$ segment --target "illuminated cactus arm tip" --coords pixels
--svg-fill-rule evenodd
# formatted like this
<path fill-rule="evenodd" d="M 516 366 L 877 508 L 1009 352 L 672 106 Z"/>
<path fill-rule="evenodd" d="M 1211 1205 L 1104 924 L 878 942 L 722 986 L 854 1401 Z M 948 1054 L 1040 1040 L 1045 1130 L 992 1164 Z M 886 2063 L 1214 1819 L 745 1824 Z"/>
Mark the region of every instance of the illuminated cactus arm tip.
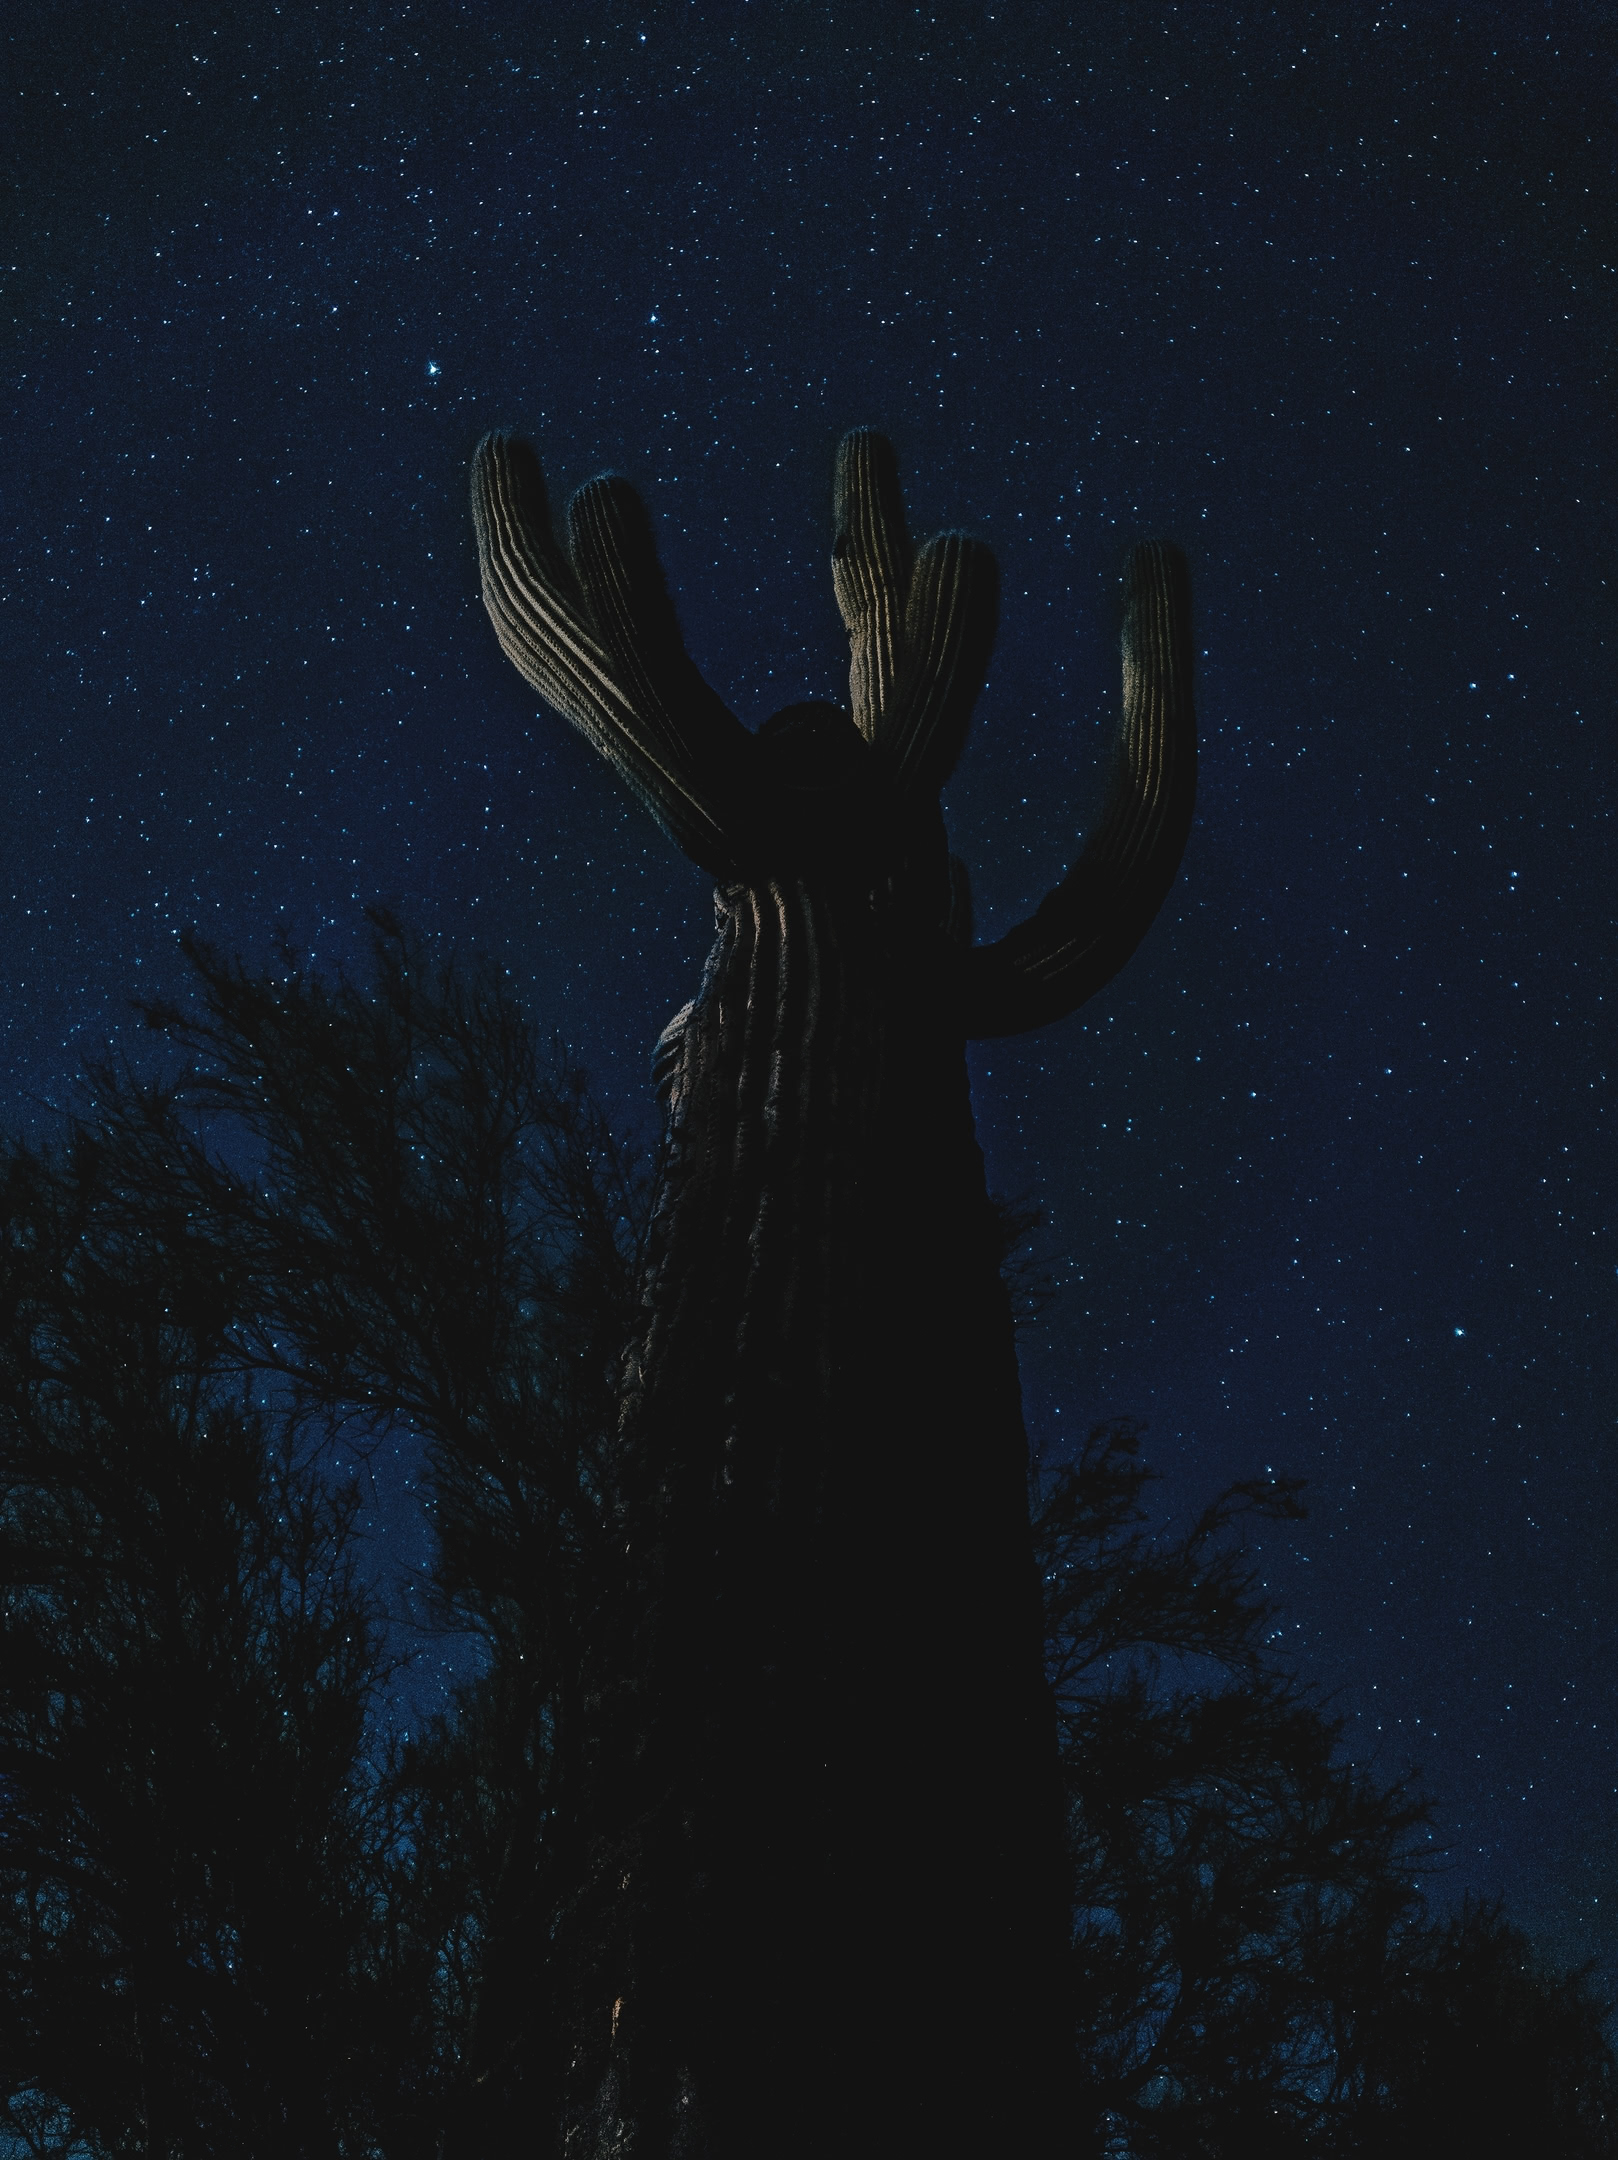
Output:
<path fill-rule="evenodd" d="M 629 483 L 611 474 L 587 482 L 569 503 L 567 553 L 555 537 L 540 463 L 529 445 L 509 433 L 493 433 L 480 442 L 472 466 L 472 498 L 484 602 L 503 650 L 539 695 L 580 730 L 687 855 L 716 877 L 736 875 L 753 739 L 702 678 L 686 652 L 644 506 Z"/>

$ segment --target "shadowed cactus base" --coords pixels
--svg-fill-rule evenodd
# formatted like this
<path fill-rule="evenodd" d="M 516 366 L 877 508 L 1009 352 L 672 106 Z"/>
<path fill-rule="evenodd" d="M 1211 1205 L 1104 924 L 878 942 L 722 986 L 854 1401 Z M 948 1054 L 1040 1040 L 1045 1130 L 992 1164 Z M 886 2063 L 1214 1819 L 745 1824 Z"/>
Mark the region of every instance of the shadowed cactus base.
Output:
<path fill-rule="evenodd" d="M 752 734 L 725 708 L 688 659 L 641 502 L 620 478 L 592 480 L 570 502 L 566 550 L 553 533 L 538 461 L 523 442 L 495 434 L 478 448 L 472 486 L 485 601 L 503 648 L 542 697 L 588 737 L 680 848 L 717 879 L 718 934 L 697 996 L 662 1036 L 654 1065 L 668 1120 L 639 1335 L 624 1361 L 620 1496 L 629 1570 L 622 1633 L 598 1649 L 593 1886 L 569 1922 L 571 2094 L 559 2134 L 569 2154 L 769 2160 L 836 2153 L 1037 2152 L 1055 2126 L 1067 2023 L 1062 1829 L 1028 1525 L 1026 1448 L 1011 1323 L 968 1094 L 964 1043 L 1056 1021 L 1102 987 L 1132 953 L 1173 882 L 1195 793 L 1188 587 L 1179 553 L 1150 543 L 1131 557 L 1123 644 L 1124 706 L 1106 805 L 1076 864 L 1029 920 L 993 945 L 973 946 L 968 875 L 948 851 L 938 796 L 962 747 L 996 634 L 997 573 L 986 546 L 954 532 L 912 549 L 891 445 L 860 431 L 838 455 L 833 577 L 851 644 L 851 707 L 795 705 Z"/>

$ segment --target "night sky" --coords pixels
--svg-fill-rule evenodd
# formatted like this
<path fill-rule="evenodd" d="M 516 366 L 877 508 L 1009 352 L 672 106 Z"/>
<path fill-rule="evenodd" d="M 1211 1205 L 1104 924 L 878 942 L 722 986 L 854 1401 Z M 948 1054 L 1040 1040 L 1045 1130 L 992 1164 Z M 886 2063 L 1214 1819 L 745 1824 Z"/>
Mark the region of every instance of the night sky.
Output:
<path fill-rule="evenodd" d="M 525 426 L 560 491 L 611 465 L 645 490 L 695 657 L 750 723 L 795 698 L 846 696 L 846 649 L 829 582 L 831 455 L 843 429 L 865 422 L 897 440 L 917 533 L 962 523 L 995 545 L 1005 581 L 1000 648 L 945 809 L 989 938 L 1020 918 L 1064 868 L 1098 797 L 1117 697 L 1118 568 L 1129 540 L 1161 532 L 1188 551 L 1196 593 L 1203 789 L 1181 880 L 1136 960 L 1077 1018 L 972 1058 L 992 1182 L 1041 1203 L 1066 1287 L 1024 1349 L 1031 1432 L 1051 1452 L 1103 1415 L 1139 1414 L 1171 1518 L 1266 1466 L 1308 1479 L 1310 1518 L 1261 1542 L 1289 1658 L 1338 1701 L 1352 1752 L 1389 1774 L 1420 1763 L 1451 1855 L 1437 1892 L 1498 1891 L 1555 1957 L 1618 1960 L 1618 1704 L 1612 1174 L 1604 1133 L 1613 844 L 1608 358 L 1615 332 L 1612 6 L 1321 7 L 723 6 L 279 5 L 201 12 L 56 0 L 6 33 L 5 438 L 0 485 L 0 1110 L 37 1136 L 108 1043 L 148 1057 L 131 998 L 180 988 L 183 928 L 265 960 L 279 927 L 333 965 L 362 958 L 366 904 L 488 953 L 588 1064 L 625 1126 L 646 1129 L 650 1043 L 695 988 L 712 921 L 709 890 L 501 658 L 478 599 L 465 466 L 485 427 Z M 404 1453 L 381 1464 L 374 1522 L 394 1550 L 420 1545 Z"/>

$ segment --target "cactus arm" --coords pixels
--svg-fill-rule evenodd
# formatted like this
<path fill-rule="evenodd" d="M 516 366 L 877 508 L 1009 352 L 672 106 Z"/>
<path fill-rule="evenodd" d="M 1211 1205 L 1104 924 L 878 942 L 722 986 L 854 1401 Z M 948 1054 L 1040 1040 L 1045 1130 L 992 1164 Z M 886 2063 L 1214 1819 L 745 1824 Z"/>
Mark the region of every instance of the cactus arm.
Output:
<path fill-rule="evenodd" d="M 570 522 L 575 560 L 570 564 L 554 537 L 541 467 L 531 447 L 512 436 L 493 433 L 480 443 L 472 464 L 472 497 L 484 601 L 502 648 L 541 697 L 582 732 L 689 857 L 718 877 L 734 875 L 738 849 L 738 808 L 752 749 L 747 732 L 703 681 L 685 652 L 642 504 L 625 482 L 609 479 L 589 483 L 574 500 Z"/>
<path fill-rule="evenodd" d="M 986 676 L 998 622 L 998 569 L 989 547 L 964 534 L 951 532 L 939 535 L 922 548 L 913 571 L 905 616 L 905 664 L 893 710 L 883 723 L 880 744 L 901 794 L 918 798 L 937 796 L 963 749 L 972 711 Z"/>
<path fill-rule="evenodd" d="M 573 496 L 568 508 L 569 552 L 594 623 L 610 653 L 618 677 L 666 762 L 683 771 L 719 778 L 751 737 L 704 680 L 688 655 L 657 553 L 649 516 L 636 490 L 624 479 L 607 474 L 584 484 Z"/>
<path fill-rule="evenodd" d="M 839 449 L 835 483 L 834 589 L 851 642 L 851 704 L 857 727 L 880 753 L 902 795 L 934 794 L 954 767 L 987 666 L 997 624 L 998 581 L 990 550 L 963 534 L 943 533 L 914 554 L 908 537 L 895 451 L 887 438 L 869 429 L 846 435 Z"/>
<path fill-rule="evenodd" d="M 833 583 L 837 601 L 851 640 L 851 703 L 854 722 L 868 742 L 877 742 L 884 714 L 891 711 L 902 658 L 905 606 L 911 579 L 912 558 L 895 452 L 887 437 L 863 428 L 845 436 L 839 448 L 834 485 Z"/>
<path fill-rule="evenodd" d="M 1137 546 L 1130 561 L 1123 645 L 1123 709 L 1108 800 L 1078 862 L 1029 919 L 993 945 L 966 954 L 963 973 L 965 1033 L 974 1038 L 1005 1036 L 1037 1028 L 1072 1011 L 1111 980 L 1142 940 L 1174 881 L 1188 832 L 1195 798 L 1196 762 L 1188 571 L 1179 551 L 1160 542 Z"/>

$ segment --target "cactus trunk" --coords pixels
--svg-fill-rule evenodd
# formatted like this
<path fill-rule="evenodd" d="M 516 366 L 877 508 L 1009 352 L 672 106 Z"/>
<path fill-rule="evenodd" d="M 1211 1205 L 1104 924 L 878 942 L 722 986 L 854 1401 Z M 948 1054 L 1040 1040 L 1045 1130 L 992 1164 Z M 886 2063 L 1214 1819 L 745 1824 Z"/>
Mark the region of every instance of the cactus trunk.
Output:
<path fill-rule="evenodd" d="M 986 2140 L 1025 2118 L 1054 2071 L 1061 1893 L 1054 1731 L 1042 1676 L 1017 1370 L 947 964 L 918 971 L 900 900 L 855 879 L 811 875 L 722 893 L 720 943 L 668 1060 L 669 1136 L 642 1340 L 633 1356 L 623 1425 L 634 1520 L 655 1526 L 635 1588 L 644 1628 L 631 1660 L 620 1873 L 603 1915 L 621 1977 L 611 2112 L 636 2122 L 645 2151 L 662 2152 L 684 2114 L 692 2153 L 824 2153 L 978 2123 Z M 594 2150 L 611 2150 L 612 2123 L 599 2122 Z"/>

